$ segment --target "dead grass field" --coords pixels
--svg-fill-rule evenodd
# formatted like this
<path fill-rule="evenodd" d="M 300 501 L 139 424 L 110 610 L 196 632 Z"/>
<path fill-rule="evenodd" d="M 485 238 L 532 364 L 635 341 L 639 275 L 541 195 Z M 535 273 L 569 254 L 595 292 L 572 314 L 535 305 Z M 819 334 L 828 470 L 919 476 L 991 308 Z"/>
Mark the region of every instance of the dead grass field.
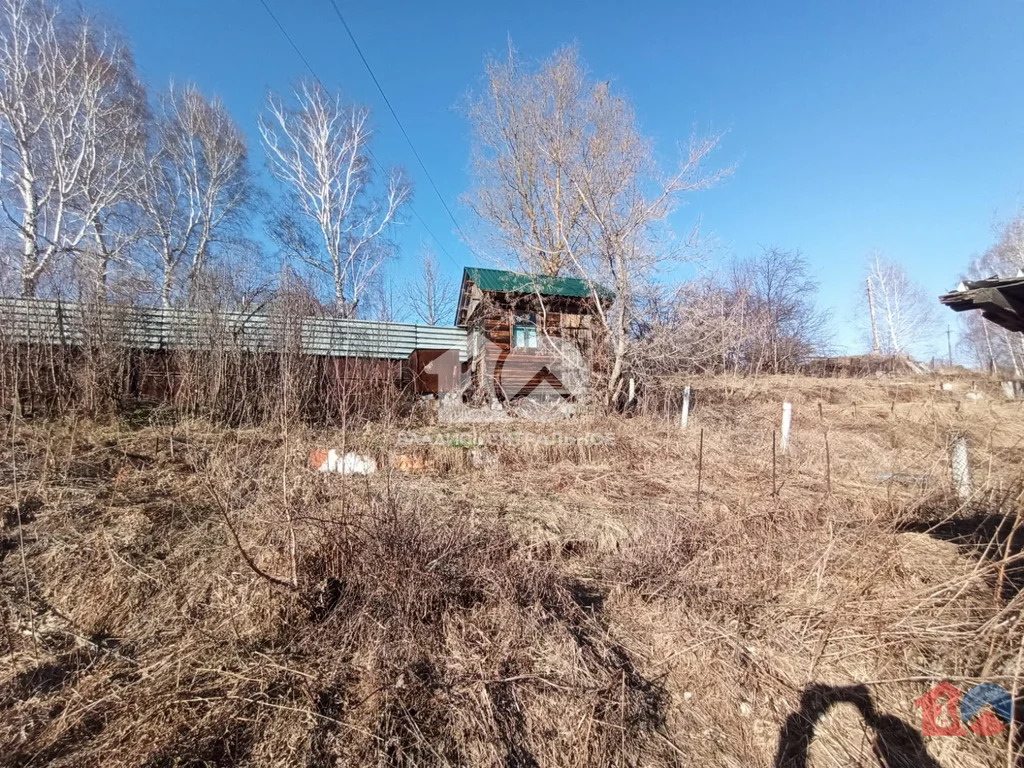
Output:
<path fill-rule="evenodd" d="M 845 380 L 778 377 L 693 381 L 696 406 L 686 433 L 673 415 L 580 418 L 556 424 L 507 425 L 368 424 L 342 431 L 230 430 L 154 417 L 103 425 L 81 421 L 9 424 L 0 453 L 1 558 L 0 761 L 10 765 L 185 765 L 760 766 L 1012 766 L 1018 757 L 1007 736 L 918 737 L 922 718 L 912 702 L 943 678 L 962 688 L 987 680 L 1019 693 L 1022 639 L 1021 470 L 1024 412 L 985 383 L 982 400 L 965 400 L 966 379 L 946 393 L 935 379 Z M 369 478 L 319 474 L 308 468 L 308 452 L 325 446 L 372 453 L 382 470 Z M 947 444 L 954 431 L 969 435 L 975 493 L 961 505 L 950 494 Z M 772 442 L 784 398 L 795 404 L 791 455 L 778 459 L 773 493 Z M 396 454 L 416 456 L 418 472 L 402 473 L 389 466 Z M 467 442 L 495 443 L 474 468 Z M 704 450 L 698 506 L 698 448 L 702 429 Z"/>

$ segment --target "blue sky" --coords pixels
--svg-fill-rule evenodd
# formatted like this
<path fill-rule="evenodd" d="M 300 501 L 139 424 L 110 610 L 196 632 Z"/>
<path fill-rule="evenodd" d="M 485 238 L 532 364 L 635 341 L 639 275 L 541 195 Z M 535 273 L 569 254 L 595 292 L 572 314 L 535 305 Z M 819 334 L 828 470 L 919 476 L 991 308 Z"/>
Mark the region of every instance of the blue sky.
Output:
<path fill-rule="evenodd" d="M 456 203 L 468 187 L 469 135 L 457 104 L 479 81 L 487 55 L 502 53 L 510 37 L 525 58 L 540 59 L 564 43 L 577 42 L 595 78 L 608 80 L 631 97 L 644 130 L 668 163 L 694 127 L 726 132 L 714 161 L 736 172 L 717 188 L 693 195 L 673 221 L 684 232 L 700 214 L 703 231 L 718 243 L 714 259 L 753 253 L 761 244 L 803 250 L 822 285 L 820 304 L 833 310 L 837 343 L 854 351 L 861 337 L 853 328 L 864 255 L 876 247 L 900 262 L 934 296 L 953 286 L 970 258 L 993 239 L 993 224 L 1016 211 L 1024 190 L 1024 102 L 1017 93 L 1024 68 L 1024 3 L 1019 0 L 863 2 L 652 2 L 634 7 L 612 2 L 420 3 L 338 2 L 446 201 L 468 226 L 470 214 Z M 221 97 L 250 136 L 254 166 L 263 167 L 255 121 L 268 89 L 283 90 L 306 70 L 257 0 L 91 0 L 89 7 L 109 17 L 131 40 L 140 70 L 152 87 L 186 79 Z M 457 235 L 326 0 L 267 0 L 327 85 L 374 109 L 375 153 L 382 161 L 405 166 L 416 184 L 415 208 L 451 257 L 438 255 L 452 273 L 475 260 Z M 404 255 L 392 271 L 398 279 L 409 271 L 421 244 L 433 241 L 412 215 L 399 236 Z"/>

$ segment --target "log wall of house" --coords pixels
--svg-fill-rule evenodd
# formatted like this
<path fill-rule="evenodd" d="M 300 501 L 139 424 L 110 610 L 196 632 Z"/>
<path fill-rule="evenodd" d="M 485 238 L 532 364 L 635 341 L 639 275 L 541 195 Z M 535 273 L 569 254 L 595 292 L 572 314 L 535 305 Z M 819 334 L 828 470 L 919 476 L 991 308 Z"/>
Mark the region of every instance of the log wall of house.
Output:
<path fill-rule="evenodd" d="M 569 394 L 555 376 L 544 375 L 543 368 L 557 369 L 563 362 L 558 355 L 538 349 L 513 347 L 513 331 L 516 315 L 523 313 L 535 313 L 539 335 L 571 341 L 585 359 L 589 359 L 594 349 L 596 320 L 592 317 L 592 300 L 560 297 L 546 297 L 542 305 L 534 296 L 507 297 L 494 293 L 483 298 L 468 321 L 469 330 L 482 331 L 487 340 L 498 348 L 489 347 L 476 363 L 474 374 L 474 387 L 504 398 L 527 395 L 543 381 L 560 394 Z"/>

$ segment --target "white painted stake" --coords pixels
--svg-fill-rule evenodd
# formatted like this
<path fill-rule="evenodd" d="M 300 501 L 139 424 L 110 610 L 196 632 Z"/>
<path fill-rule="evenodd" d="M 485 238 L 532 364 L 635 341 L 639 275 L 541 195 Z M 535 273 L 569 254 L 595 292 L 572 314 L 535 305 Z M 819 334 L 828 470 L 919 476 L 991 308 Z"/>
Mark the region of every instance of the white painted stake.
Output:
<path fill-rule="evenodd" d="M 686 429 L 688 425 L 688 421 L 690 406 L 691 389 L 689 385 L 687 385 L 684 390 L 683 402 L 681 412 L 681 428 Z"/>
<path fill-rule="evenodd" d="M 635 382 L 632 376 L 629 380 L 628 391 L 628 403 L 633 403 L 635 399 Z"/>
<path fill-rule="evenodd" d="M 792 404 L 784 401 L 783 410 L 781 432 L 781 450 L 784 455 L 788 453 L 789 445 L 791 421 L 792 417 Z"/>
<path fill-rule="evenodd" d="M 972 494 L 972 486 L 970 474 L 967 437 L 963 435 L 956 435 L 953 440 L 951 448 L 951 471 L 954 488 L 960 502 L 965 502 L 969 500 Z"/>

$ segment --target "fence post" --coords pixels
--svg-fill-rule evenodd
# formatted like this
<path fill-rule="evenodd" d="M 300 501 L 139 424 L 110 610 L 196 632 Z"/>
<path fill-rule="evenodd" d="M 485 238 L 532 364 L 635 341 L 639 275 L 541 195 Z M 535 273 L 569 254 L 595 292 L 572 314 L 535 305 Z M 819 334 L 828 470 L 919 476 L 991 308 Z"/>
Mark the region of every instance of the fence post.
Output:
<path fill-rule="evenodd" d="M 817 405 L 819 413 L 819 418 L 823 431 L 826 465 L 826 484 L 827 494 L 831 495 L 832 491 L 831 474 L 831 467 L 830 446 L 828 436 L 828 427 L 824 421 L 822 401 L 818 401 Z"/>
<path fill-rule="evenodd" d="M 688 421 L 690 406 L 691 389 L 689 384 L 684 389 L 683 401 L 680 420 L 681 428 L 685 430 L 688 425 Z"/>
<path fill-rule="evenodd" d="M 772 437 L 772 498 L 778 497 L 777 474 L 777 451 L 776 447 L 777 443 L 777 432 L 773 428 Z"/>
<path fill-rule="evenodd" d="M 703 455 L 704 429 L 701 427 L 699 441 L 698 464 L 698 471 L 697 490 L 696 503 L 697 511 L 700 511 L 701 494 L 702 486 L 703 464 Z"/>
<path fill-rule="evenodd" d="M 784 401 L 783 410 L 781 432 L 781 450 L 784 455 L 788 454 L 790 438 L 790 431 L 792 415 L 792 404 Z"/>
<path fill-rule="evenodd" d="M 824 432 L 824 440 L 826 464 L 826 487 L 828 496 L 832 494 L 831 469 L 830 445 L 829 443 L 827 428 Z"/>
<path fill-rule="evenodd" d="M 958 434 L 953 437 L 950 457 L 953 486 L 958 499 L 961 503 L 966 502 L 972 494 L 972 487 L 969 464 L 968 445 L 966 435 Z"/>
<path fill-rule="evenodd" d="M 631 377 L 628 383 L 628 404 L 632 404 L 635 400 L 635 380 Z"/>

